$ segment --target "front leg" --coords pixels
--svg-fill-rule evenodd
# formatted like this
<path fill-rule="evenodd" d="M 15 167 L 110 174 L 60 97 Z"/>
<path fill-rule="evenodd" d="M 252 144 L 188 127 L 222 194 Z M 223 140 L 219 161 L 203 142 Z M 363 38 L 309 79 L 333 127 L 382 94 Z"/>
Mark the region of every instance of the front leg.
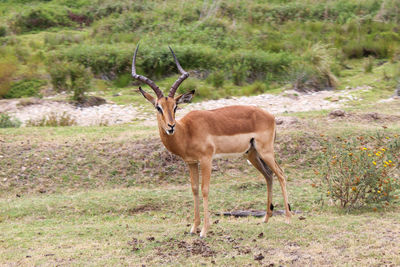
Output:
<path fill-rule="evenodd" d="M 196 234 L 197 232 L 198 227 L 200 224 L 199 200 L 199 174 L 198 163 L 188 163 L 190 174 L 192 191 L 194 200 L 194 223 L 190 231 L 191 234 Z"/>
<path fill-rule="evenodd" d="M 212 160 L 212 158 L 204 158 L 200 163 L 202 179 L 202 194 L 203 198 L 204 216 L 204 223 L 200 236 L 202 238 L 206 237 L 208 229 L 209 229 L 210 223 L 208 208 L 208 200 L 209 188 L 211 172 Z"/>

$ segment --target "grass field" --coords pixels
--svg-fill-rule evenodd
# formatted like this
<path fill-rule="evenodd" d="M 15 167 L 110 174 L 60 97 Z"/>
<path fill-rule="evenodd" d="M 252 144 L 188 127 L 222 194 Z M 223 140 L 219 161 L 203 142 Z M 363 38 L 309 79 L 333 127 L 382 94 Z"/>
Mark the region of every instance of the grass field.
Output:
<path fill-rule="evenodd" d="M 173 46 L 181 64 L 192 76 L 179 87 L 178 94 L 196 89 L 195 101 L 265 93 L 279 94 L 287 89 L 308 90 L 342 90 L 360 87 L 368 89 L 351 90 L 355 100 L 346 102 L 347 117 L 329 118 L 329 110 L 278 114 L 296 117 L 299 123 L 278 126 L 276 145 L 277 157 L 288 179 L 289 202 L 297 214 L 290 225 L 285 224 L 283 215 L 273 216 L 267 225 L 255 217 L 236 218 L 219 216 L 221 212 L 239 210 L 265 210 L 267 200 L 265 180 L 243 158 L 214 161 L 209 200 L 212 226 L 206 240 L 188 234 L 193 218 L 193 202 L 187 168 L 180 159 L 166 151 L 159 139 L 156 126 L 147 126 L 140 117 L 130 124 L 109 126 L 29 127 L 0 129 L 0 266 L 105 266 L 116 265 L 139 266 L 371 266 L 400 266 L 400 203 L 398 199 L 387 205 L 348 210 L 335 206 L 322 188 L 312 186 L 320 177 L 323 139 L 349 138 L 369 134 L 384 133 L 393 138 L 400 132 L 400 101 L 377 102 L 392 96 L 400 81 L 399 0 L 338 0 L 204 1 L 52 0 L 5 0 L 0 2 L 0 98 L 43 97 L 57 94 L 53 100 L 68 101 L 73 90 L 87 91 L 117 104 L 132 104 L 150 117 L 154 110 L 137 92 L 137 87 L 131 77 L 132 54 L 139 39 L 141 44 L 137 65 L 138 72 L 154 80 L 160 88 L 168 88 L 177 78 L 177 71 L 167 46 Z M 275 182 L 273 203 L 278 211 L 283 208 L 279 184 Z"/>
<path fill-rule="evenodd" d="M 294 217 L 291 225 L 284 224 L 284 216 L 278 215 L 272 217 L 268 224 L 262 223 L 262 218 L 237 218 L 218 216 L 219 212 L 235 210 L 264 210 L 266 205 L 266 186 L 262 177 L 243 159 L 219 160 L 214 163 L 210 192 L 211 232 L 205 240 L 188 234 L 193 218 L 193 204 L 187 170 L 180 160 L 167 154 L 158 139 L 156 127 L 143 127 L 139 122 L 128 125 L 103 127 L 35 127 L 11 129 L 0 129 L 1 154 L 0 243 L 0 265 L 112 265 L 155 266 L 160 264 L 173 266 L 230 265 L 296 265 L 356 265 L 360 266 L 399 265 L 398 245 L 400 241 L 400 209 L 398 201 L 376 211 L 368 207 L 355 211 L 346 211 L 334 206 L 316 189 L 311 186 L 313 180 L 317 178 L 313 170 L 319 168 L 315 162 L 320 152 L 313 142 L 322 134 L 332 136 L 348 136 L 384 130 L 389 134 L 398 133 L 400 128 L 399 119 L 373 121 L 364 119 L 363 115 L 376 109 L 389 116 L 400 115 L 398 102 L 364 107 L 363 112 L 346 119 L 328 119 L 325 112 L 293 114 L 300 119 L 300 124 L 288 128 L 278 129 L 277 154 L 288 179 L 289 198 L 293 209 L 302 212 Z M 279 211 L 283 206 L 279 184 L 275 182 L 273 203 Z M 324 205 L 319 202 L 322 196 Z"/>

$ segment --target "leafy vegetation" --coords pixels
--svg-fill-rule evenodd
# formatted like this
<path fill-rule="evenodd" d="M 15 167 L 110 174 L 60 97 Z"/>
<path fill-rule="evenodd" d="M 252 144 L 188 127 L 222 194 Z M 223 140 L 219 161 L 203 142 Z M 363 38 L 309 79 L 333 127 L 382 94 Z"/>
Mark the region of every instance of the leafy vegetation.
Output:
<path fill-rule="evenodd" d="M 0 128 L 16 128 L 20 126 L 21 124 L 21 122 L 19 120 L 11 118 L 8 114 L 4 113 L 1 113 L 0 116 Z"/>
<path fill-rule="evenodd" d="M 45 85 L 47 81 L 35 79 L 31 79 L 29 80 L 22 80 L 18 82 L 13 83 L 13 84 L 10 89 L 3 97 L 6 98 L 18 98 L 25 97 L 40 96 L 40 90 L 41 86 Z"/>
<path fill-rule="evenodd" d="M 85 93 L 91 88 L 92 76 L 91 72 L 81 64 L 75 62 L 55 61 L 55 65 L 53 67 L 49 67 L 48 71 L 50 75 L 53 88 L 59 92 L 62 91 L 73 91 L 72 99 L 79 102 L 83 102 L 86 98 Z"/>
<path fill-rule="evenodd" d="M 130 86 L 128 80 L 132 54 L 139 39 L 141 45 L 137 62 L 138 71 L 162 84 L 169 76 L 176 75 L 176 68 L 167 47 L 171 44 L 185 69 L 206 75 L 195 77 L 203 81 L 211 73 L 211 85 L 217 88 L 215 93 L 207 94 L 207 85 L 198 88 L 203 98 L 223 97 L 232 93 L 241 95 L 248 94 L 250 90 L 241 90 L 239 86 L 260 82 L 273 87 L 288 83 L 298 90 L 318 90 L 338 87 L 342 73 L 347 71 L 346 64 L 352 59 L 374 58 L 396 62 L 400 53 L 398 25 L 400 19 L 398 2 L 394 0 L 332 1 L 275 1 L 269 2 L 247 1 L 186 1 L 178 0 L 163 2 L 158 0 L 146 1 L 107 0 L 87 1 L 50 0 L 46 1 L 4 1 L 0 6 L 4 26 L 0 27 L 0 41 L 4 58 L 15 58 L 16 76 L 2 87 L 10 88 L 10 84 L 26 78 L 29 69 L 29 79 L 42 79 L 46 69 L 53 77 L 59 63 L 78 64 L 90 69 L 95 79 L 107 80 L 107 88 Z M 52 82 L 54 89 L 59 91 L 60 83 Z M 239 88 L 232 92 L 231 83 Z M 215 73 L 220 78 L 214 79 Z"/>
<path fill-rule="evenodd" d="M 0 97 L 5 97 L 3 96 L 7 94 L 11 87 L 13 77 L 15 73 L 17 68 L 16 63 L 14 58 L 5 58 L 1 59 L 0 57 Z"/>
<path fill-rule="evenodd" d="M 338 141 L 326 139 L 326 143 L 323 144 L 321 166 L 320 171 L 315 170 L 317 174 L 321 172 L 322 178 L 319 185 L 327 196 L 344 208 L 358 208 L 367 204 L 378 206 L 387 205 L 394 199 L 398 199 L 400 195 L 395 195 L 400 189 L 399 167 L 400 157 L 400 139 L 398 133 L 390 136 L 378 132 L 375 136 L 359 136 L 356 138 L 346 139 L 339 136 L 335 138 Z"/>

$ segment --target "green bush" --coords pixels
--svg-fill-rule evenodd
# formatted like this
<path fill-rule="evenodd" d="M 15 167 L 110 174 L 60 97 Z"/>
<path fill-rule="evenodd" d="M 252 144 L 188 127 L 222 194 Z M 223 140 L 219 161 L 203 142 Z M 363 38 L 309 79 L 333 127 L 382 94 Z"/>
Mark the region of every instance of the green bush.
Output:
<path fill-rule="evenodd" d="M 373 70 L 374 62 L 374 58 L 371 56 L 367 58 L 364 61 L 364 72 L 367 73 L 371 73 Z"/>
<path fill-rule="evenodd" d="M 4 96 L 4 98 L 18 98 L 25 97 L 40 96 L 40 88 L 47 83 L 46 81 L 37 79 L 27 79 L 13 83 L 10 89 Z"/>
<path fill-rule="evenodd" d="M 129 73 L 125 73 L 120 75 L 113 81 L 114 86 L 121 88 L 126 87 L 131 84 L 132 80 L 133 80 L 131 74 Z"/>
<path fill-rule="evenodd" d="M 115 78 L 116 75 L 120 73 L 127 72 L 130 68 L 134 47 L 133 45 L 125 46 L 127 45 L 76 45 L 60 52 L 62 53 L 54 54 L 53 56 L 60 59 L 63 59 L 69 62 L 75 62 L 83 65 L 88 68 L 91 68 L 94 74 L 105 74 L 110 76 L 110 78 Z"/>
<path fill-rule="evenodd" d="M 373 56 L 377 58 L 386 58 L 391 56 L 390 43 L 384 40 L 355 40 L 353 39 L 344 44 L 342 48 L 343 53 L 349 58 L 360 58 L 364 57 Z"/>
<path fill-rule="evenodd" d="M 274 53 L 257 50 L 252 51 L 248 50 L 243 50 L 232 53 L 229 57 L 228 60 L 228 65 L 236 66 L 239 65 L 244 69 L 248 70 L 249 79 L 254 80 L 264 80 L 267 74 L 278 76 L 282 75 L 287 67 L 291 64 L 295 57 L 287 53 Z"/>
<path fill-rule="evenodd" d="M 120 44 L 110 45 L 77 45 L 66 49 L 54 55 L 55 57 L 78 63 L 91 68 L 94 74 L 99 75 L 106 75 L 109 79 L 113 79 L 120 74 L 126 73 L 130 73 L 131 69 L 132 59 L 135 48 L 134 44 Z M 168 47 L 164 46 L 160 47 L 148 46 L 142 43 L 137 58 L 137 71 L 150 78 L 157 78 L 167 75 L 177 73 L 176 66 Z M 199 46 L 172 46 L 183 68 L 188 69 L 208 69 L 222 63 L 218 51 L 207 47 Z"/>
<path fill-rule="evenodd" d="M 67 82 L 69 75 L 68 63 L 64 61 L 60 61 L 55 59 L 50 59 L 48 62 L 48 66 L 47 70 L 50 76 L 50 80 L 53 87 L 57 92 L 66 91 L 69 89 Z"/>
<path fill-rule="evenodd" d="M 0 25 L 0 37 L 3 37 L 7 35 L 7 28 L 4 26 Z"/>
<path fill-rule="evenodd" d="M 194 101 L 197 101 L 205 99 L 212 99 L 215 91 L 213 88 L 213 90 L 208 86 L 199 86 L 195 94 Z"/>
<path fill-rule="evenodd" d="M 258 81 L 255 82 L 249 86 L 245 88 L 244 89 L 243 91 L 244 95 L 250 95 L 261 94 L 268 90 L 268 86 L 264 82 Z"/>
<path fill-rule="evenodd" d="M 321 180 L 316 184 L 321 188 L 324 195 L 331 199 L 337 204 L 344 208 L 354 208 L 369 205 L 377 206 L 391 201 L 400 188 L 399 165 L 400 167 L 400 139 L 398 135 L 389 136 L 379 133 L 374 136 L 358 136 L 357 138 L 347 139 L 337 137 L 337 140 L 330 140 L 326 139 L 322 144 L 321 162 L 319 170 L 315 170 L 317 174 L 321 174 Z"/>
<path fill-rule="evenodd" d="M 248 75 L 248 70 L 240 64 L 238 62 L 238 64 L 233 66 L 232 68 L 232 72 L 231 72 L 233 83 L 236 85 L 242 85 L 245 81 Z"/>
<path fill-rule="evenodd" d="M 224 72 L 221 70 L 217 70 L 210 74 L 207 78 L 207 82 L 212 84 L 214 87 L 219 88 L 223 87 L 225 80 Z"/>
<path fill-rule="evenodd" d="M 5 58 L 0 58 L 0 98 L 5 97 L 3 96 L 7 94 L 11 87 L 11 83 L 14 76 L 17 70 L 17 64 L 15 59 L 11 57 L 7 57 Z"/>
<path fill-rule="evenodd" d="M 16 128 L 20 127 L 21 123 L 19 120 L 11 118 L 8 114 L 4 113 L 1 113 L 0 116 L 0 128 Z"/>
<path fill-rule="evenodd" d="M 86 93 L 91 87 L 91 81 L 92 79 L 90 70 L 84 67 L 83 65 L 75 63 L 71 63 L 69 67 L 70 75 L 70 83 L 71 89 L 73 93 L 72 99 L 79 102 L 83 102 L 86 98 L 85 92 Z"/>
<path fill-rule="evenodd" d="M 39 6 L 28 9 L 21 13 L 17 15 L 13 18 L 12 25 L 15 31 L 20 32 L 27 32 L 35 30 L 41 30 L 57 26 L 71 26 L 75 24 L 69 19 L 68 14 L 68 10 L 66 7 L 58 5 L 57 6 L 47 5 L 39 5 Z"/>
<path fill-rule="evenodd" d="M 291 80 L 294 90 L 301 91 L 316 91 L 335 88 L 338 83 L 337 79 L 330 68 L 334 65 L 334 60 L 328 47 L 319 43 L 317 43 L 310 47 L 304 52 L 302 60 L 296 62 L 290 71 L 289 78 Z"/>
<path fill-rule="evenodd" d="M 85 93 L 91 88 L 92 75 L 90 70 L 81 64 L 74 62 L 57 61 L 49 61 L 48 71 L 50 75 L 52 84 L 54 89 L 58 91 L 72 91 L 73 93 L 72 99 L 76 101 L 81 102 L 86 99 Z M 50 62 L 52 62 L 51 66 Z"/>
<path fill-rule="evenodd" d="M 189 79 L 185 80 L 178 88 L 177 92 L 180 94 L 186 93 L 192 90 L 196 90 L 196 94 L 197 96 L 198 86 L 199 80 L 198 80 L 194 78 L 189 77 Z"/>

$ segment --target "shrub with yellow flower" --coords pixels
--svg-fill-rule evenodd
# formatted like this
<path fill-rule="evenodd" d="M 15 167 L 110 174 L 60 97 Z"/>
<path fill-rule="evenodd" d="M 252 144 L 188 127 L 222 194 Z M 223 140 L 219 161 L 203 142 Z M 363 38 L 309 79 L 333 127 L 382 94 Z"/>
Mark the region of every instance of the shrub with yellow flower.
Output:
<path fill-rule="evenodd" d="M 396 193 L 400 188 L 400 139 L 398 135 L 390 136 L 384 136 L 381 132 L 374 135 L 357 137 L 350 139 L 338 136 L 327 141 L 322 141 L 324 149 L 321 153 L 321 162 L 323 166 L 319 172 L 321 176 L 321 186 L 317 187 L 325 190 L 326 196 L 342 207 L 353 208 L 369 204 L 374 205 L 378 205 L 383 202 L 388 203 L 397 197 Z"/>

